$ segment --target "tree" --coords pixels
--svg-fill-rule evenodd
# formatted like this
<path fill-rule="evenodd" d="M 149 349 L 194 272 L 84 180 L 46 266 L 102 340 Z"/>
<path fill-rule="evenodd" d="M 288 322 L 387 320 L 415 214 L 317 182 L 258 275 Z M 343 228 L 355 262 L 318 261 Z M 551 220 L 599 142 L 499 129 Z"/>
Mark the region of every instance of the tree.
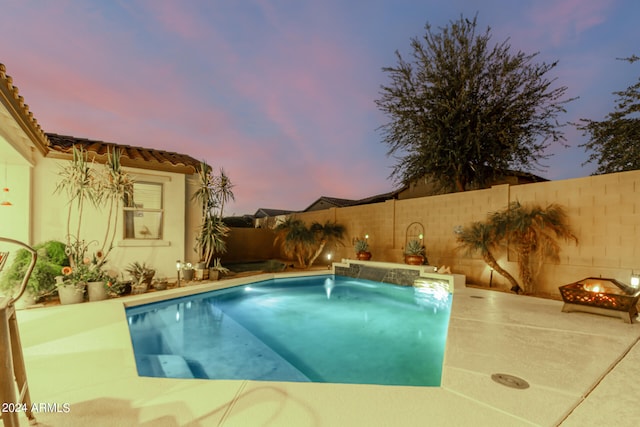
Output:
<path fill-rule="evenodd" d="M 345 229 L 343 225 L 328 221 L 323 225 L 317 222 L 312 223 L 308 228 L 303 221 L 289 217 L 285 221 L 281 222 L 275 229 L 276 235 L 275 243 L 281 243 L 283 251 L 287 257 L 296 258 L 301 268 L 309 268 L 328 244 L 341 242 L 344 235 Z"/>
<path fill-rule="evenodd" d="M 502 240 L 502 236 L 496 236 L 495 229 L 490 222 L 473 222 L 470 226 L 463 228 L 461 232 L 456 236 L 461 249 L 465 249 L 468 254 L 479 252 L 485 263 L 499 274 L 506 278 L 512 285 L 511 291 L 519 292 L 520 286 L 516 279 L 510 273 L 500 266 L 495 257 L 495 253 L 498 249 Z"/>
<path fill-rule="evenodd" d="M 407 61 L 396 50 L 397 66 L 382 68 L 391 80 L 390 84 L 381 86 L 380 98 L 376 100 L 377 107 L 388 116 L 391 121 L 381 127 L 384 142 L 389 146 L 388 155 L 394 155 L 398 160 L 390 176 L 399 184 L 408 184 L 419 179 L 428 179 L 447 191 L 464 191 L 472 185 L 484 186 L 497 176 L 513 168 L 530 169 L 541 167 L 539 160 L 548 157 L 543 153 L 551 141 L 562 143 L 565 139 L 556 120 L 559 114 L 565 112 L 564 105 L 572 99 L 562 100 L 567 87 L 551 88 L 555 80 L 544 77 L 556 66 L 558 62 L 533 64 L 536 54 L 511 53 L 508 40 L 490 48 L 490 27 L 482 34 L 476 34 L 476 17 L 471 21 L 462 17 L 458 21 L 452 22 L 439 33 L 434 33 L 429 23 L 422 41 L 417 38 L 411 39 L 412 61 Z"/>
<path fill-rule="evenodd" d="M 281 243 L 284 254 L 290 258 L 296 258 L 299 264 L 302 268 L 306 268 L 306 260 L 310 253 L 315 243 L 315 237 L 312 233 L 301 220 L 288 217 L 286 220 L 278 224 L 275 229 L 276 235 L 275 243 Z"/>
<path fill-rule="evenodd" d="M 585 136 L 590 135 L 590 141 L 581 145 L 587 151 L 592 151 L 586 163 L 595 162 L 598 166 L 594 174 L 603 174 L 640 169 L 640 118 L 638 114 L 640 110 L 640 77 L 635 84 L 630 86 L 624 91 L 614 92 L 618 97 L 614 112 L 608 114 L 605 120 L 599 121 L 581 119 L 582 124 L 577 125 L 578 129 L 582 131 Z M 634 56 L 622 59 L 634 64 L 640 57 Z"/>
<path fill-rule="evenodd" d="M 510 281 L 512 285 L 511 290 L 519 293 L 522 288 L 525 293 L 533 293 L 535 289 L 535 280 L 545 260 L 559 262 L 560 246 L 557 239 L 562 239 L 566 241 L 578 241 L 569 224 L 568 217 L 563 207 L 556 204 L 551 204 L 544 208 L 538 205 L 523 205 L 516 201 L 510 204 L 506 209 L 490 214 L 486 223 L 474 223 L 469 227 L 465 228 L 458 235 L 458 241 L 462 247 L 471 252 L 479 251 L 487 264 Z M 516 253 L 519 275 L 522 282 L 522 286 L 507 272 L 497 264 L 495 254 L 496 250 L 503 246 Z"/>
<path fill-rule="evenodd" d="M 516 253 L 520 275 L 525 293 L 534 291 L 534 282 L 545 260 L 549 260 L 553 262 L 559 262 L 560 247 L 557 240 L 574 241 L 577 245 L 578 241 L 569 224 L 568 217 L 563 207 L 557 204 L 551 204 L 544 208 L 538 205 L 522 205 L 517 201 L 510 204 L 509 208 L 504 211 L 492 214 L 490 220 L 495 229 L 496 235 L 500 236 L 509 243 L 510 248 Z"/>
<path fill-rule="evenodd" d="M 215 253 L 224 253 L 226 250 L 226 243 L 224 239 L 228 236 L 230 229 L 222 222 L 222 211 L 221 198 L 222 203 L 230 197 L 234 197 L 230 187 L 230 181 L 223 171 L 220 173 L 225 176 L 225 188 L 221 188 L 221 182 L 217 177 L 213 176 L 212 169 L 207 163 L 202 161 L 198 170 L 199 185 L 197 190 L 192 196 L 192 200 L 199 202 L 201 206 L 201 224 L 196 237 L 196 244 L 195 251 L 199 253 L 202 262 L 208 267 Z M 220 214 L 216 215 L 215 210 L 220 206 Z"/>

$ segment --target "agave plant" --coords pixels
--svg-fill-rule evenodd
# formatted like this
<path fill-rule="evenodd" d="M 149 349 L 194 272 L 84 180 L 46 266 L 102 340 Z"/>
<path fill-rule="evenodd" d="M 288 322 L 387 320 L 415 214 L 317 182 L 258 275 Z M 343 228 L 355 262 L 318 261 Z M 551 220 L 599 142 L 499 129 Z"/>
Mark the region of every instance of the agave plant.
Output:
<path fill-rule="evenodd" d="M 356 239 L 354 245 L 354 249 L 356 253 L 367 252 L 368 252 L 369 248 L 368 240 L 364 239 Z"/>
<path fill-rule="evenodd" d="M 414 256 L 422 255 L 423 257 L 425 249 L 422 244 L 419 240 L 415 239 L 410 239 L 407 243 L 405 250 L 405 254 L 408 255 L 416 255 Z"/>

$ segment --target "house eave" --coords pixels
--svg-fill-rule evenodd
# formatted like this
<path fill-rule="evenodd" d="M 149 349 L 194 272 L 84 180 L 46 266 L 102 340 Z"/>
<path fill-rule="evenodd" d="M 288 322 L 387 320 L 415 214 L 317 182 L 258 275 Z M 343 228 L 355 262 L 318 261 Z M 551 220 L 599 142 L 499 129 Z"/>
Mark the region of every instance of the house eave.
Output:
<path fill-rule="evenodd" d="M 24 103 L 24 98 L 20 95 L 17 87 L 13 85 L 13 81 L 11 77 L 6 74 L 6 69 L 5 65 L 0 63 L 0 100 L 12 117 L 36 148 L 43 156 L 47 156 L 49 143 L 47 136 L 41 128 L 27 104 Z M 8 141 L 12 146 L 26 158 L 30 157 L 24 146 L 17 147 L 12 141 Z"/>

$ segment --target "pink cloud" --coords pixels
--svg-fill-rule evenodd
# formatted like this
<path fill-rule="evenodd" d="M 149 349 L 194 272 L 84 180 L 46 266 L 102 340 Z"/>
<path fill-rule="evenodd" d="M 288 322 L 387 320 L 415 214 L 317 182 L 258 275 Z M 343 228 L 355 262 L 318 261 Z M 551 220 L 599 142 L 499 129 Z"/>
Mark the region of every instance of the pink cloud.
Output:
<path fill-rule="evenodd" d="M 579 38 L 582 33 L 604 22 L 608 12 L 613 4 L 614 0 L 562 0 L 564 1 L 535 2 L 529 13 L 539 38 L 549 38 L 556 46 L 569 40 Z"/>

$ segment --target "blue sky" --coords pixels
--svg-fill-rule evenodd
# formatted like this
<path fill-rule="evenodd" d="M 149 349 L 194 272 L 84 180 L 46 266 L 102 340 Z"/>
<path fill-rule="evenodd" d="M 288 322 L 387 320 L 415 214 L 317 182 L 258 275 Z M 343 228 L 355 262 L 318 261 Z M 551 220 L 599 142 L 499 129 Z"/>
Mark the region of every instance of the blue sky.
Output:
<path fill-rule="evenodd" d="M 396 65 L 395 50 L 408 56 L 410 38 L 423 35 L 426 22 L 436 29 L 463 15 L 471 19 L 477 12 L 480 30 L 490 27 L 494 43 L 509 38 L 513 51 L 540 52 L 537 61 L 560 61 L 552 75 L 576 99 L 562 120 L 601 119 L 614 108 L 614 93 L 638 81 L 640 66 L 615 59 L 638 54 L 640 3 L 635 0 L 474 0 L 270 1 L 36 1 L 5 2 L 0 20 L 1 59 L 44 131 L 186 153 L 225 170 L 235 184 L 236 200 L 225 213 L 254 213 L 258 208 L 303 209 L 321 195 L 357 199 L 394 189 L 388 177 L 395 160 L 388 157 L 378 128 L 388 120 L 374 106 L 381 84 L 388 83 L 381 67 Z M 570 148 L 552 147 L 547 170 L 537 173 L 551 180 L 588 176 L 596 166 L 581 166 L 588 156 L 579 145 L 587 140 L 570 126 L 565 132 Z"/>

